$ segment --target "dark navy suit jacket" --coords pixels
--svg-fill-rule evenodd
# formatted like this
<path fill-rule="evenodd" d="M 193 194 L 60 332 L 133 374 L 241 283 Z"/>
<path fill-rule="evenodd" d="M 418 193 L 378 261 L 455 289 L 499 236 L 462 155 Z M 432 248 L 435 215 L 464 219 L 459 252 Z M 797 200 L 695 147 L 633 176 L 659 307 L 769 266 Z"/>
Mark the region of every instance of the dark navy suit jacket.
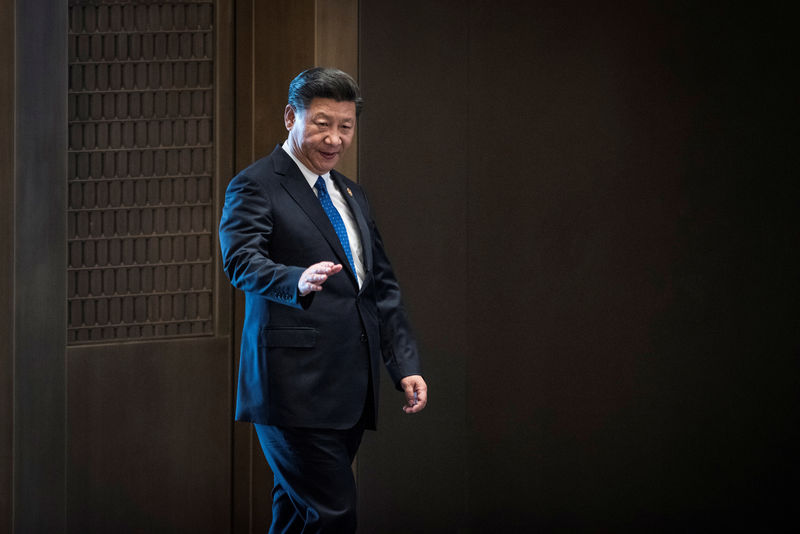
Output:
<path fill-rule="evenodd" d="M 236 411 L 236 420 L 281 426 L 344 429 L 357 423 L 366 405 L 377 415 L 379 374 L 382 361 L 397 388 L 402 377 L 422 373 L 417 348 L 402 304 L 400 290 L 370 212 L 365 194 L 359 185 L 333 170 L 330 175 L 348 203 L 358 225 L 364 253 L 365 278 L 360 290 L 338 237 L 312 189 L 293 160 L 279 145 L 272 153 L 240 172 L 228 185 L 219 231 L 224 270 L 233 285 L 246 293 L 246 310 L 242 335 Z M 312 264 L 326 260 L 343 264 L 343 270 L 327 279 L 321 291 L 300 297 L 297 286 L 301 273 Z M 367 428 L 375 428 L 376 420 L 367 420 Z"/>

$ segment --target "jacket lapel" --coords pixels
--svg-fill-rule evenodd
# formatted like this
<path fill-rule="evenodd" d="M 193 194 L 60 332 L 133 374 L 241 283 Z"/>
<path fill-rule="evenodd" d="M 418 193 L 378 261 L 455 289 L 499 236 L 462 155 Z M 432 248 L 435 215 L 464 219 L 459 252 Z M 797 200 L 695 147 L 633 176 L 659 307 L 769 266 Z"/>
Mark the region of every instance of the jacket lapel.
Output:
<path fill-rule="evenodd" d="M 356 220 L 359 229 L 363 254 L 364 268 L 366 272 L 370 272 L 372 268 L 372 250 L 369 226 L 363 212 L 361 207 L 355 199 L 339 173 L 335 171 L 331 171 L 331 175 L 345 198 Z"/>

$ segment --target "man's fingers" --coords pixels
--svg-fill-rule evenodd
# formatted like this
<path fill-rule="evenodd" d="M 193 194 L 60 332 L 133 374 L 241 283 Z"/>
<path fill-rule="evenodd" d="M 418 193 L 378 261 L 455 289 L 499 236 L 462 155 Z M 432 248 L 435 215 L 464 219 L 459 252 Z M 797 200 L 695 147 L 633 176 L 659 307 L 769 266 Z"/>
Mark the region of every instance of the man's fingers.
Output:
<path fill-rule="evenodd" d="M 415 389 L 409 402 L 407 413 L 415 413 L 424 409 L 427 403 L 427 388 L 419 388 Z"/>
<path fill-rule="evenodd" d="M 298 282 L 298 288 L 302 297 L 313 291 L 318 291 L 322 290 L 322 284 L 326 281 L 328 277 L 341 271 L 343 266 L 326 260 L 312 265 L 303 272 Z"/>
<path fill-rule="evenodd" d="M 323 275 L 328 276 L 332 274 L 336 274 L 342 270 L 342 265 L 333 263 L 328 261 L 324 261 L 313 265 L 308 268 L 304 273 Z"/>
<path fill-rule="evenodd" d="M 423 409 L 427 403 L 427 388 L 423 388 L 418 391 L 417 392 L 417 399 L 419 406 L 420 404 Z"/>
<path fill-rule="evenodd" d="M 415 384 L 412 382 L 406 382 L 402 384 L 406 400 L 408 406 L 413 406 L 418 402 L 417 394 L 415 388 Z"/>

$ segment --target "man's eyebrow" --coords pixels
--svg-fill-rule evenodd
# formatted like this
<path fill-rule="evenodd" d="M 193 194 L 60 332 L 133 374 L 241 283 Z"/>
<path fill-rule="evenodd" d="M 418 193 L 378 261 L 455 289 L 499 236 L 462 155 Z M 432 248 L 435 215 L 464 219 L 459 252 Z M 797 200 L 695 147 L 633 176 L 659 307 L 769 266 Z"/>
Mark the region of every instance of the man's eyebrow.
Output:
<path fill-rule="evenodd" d="M 325 119 L 326 120 L 333 120 L 336 118 L 323 111 L 319 111 L 311 116 L 311 120 Z M 354 119 L 351 117 L 347 117 L 340 119 L 340 122 L 353 122 Z"/>

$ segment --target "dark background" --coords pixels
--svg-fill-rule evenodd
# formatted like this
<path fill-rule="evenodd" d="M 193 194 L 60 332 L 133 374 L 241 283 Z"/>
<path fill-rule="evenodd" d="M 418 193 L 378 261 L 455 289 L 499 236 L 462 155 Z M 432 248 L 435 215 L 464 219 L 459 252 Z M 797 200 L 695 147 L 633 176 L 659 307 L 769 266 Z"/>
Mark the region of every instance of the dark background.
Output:
<path fill-rule="evenodd" d="M 423 352 L 431 403 L 422 414 L 408 418 L 400 412 L 401 396 L 384 383 L 379 433 L 368 432 L 357 461 L 361 533 L 522 532 L 776 532 L 797 530 L 800 367 L 798 261 L 797 84 L 796 24 L 778 3 L 748 9 L 688 2 L 522 2 L 503 0 L 214 0 L 215 199 L 219 205 L 229 177 L 284 139 L 283 112 L 287 82 L 301 69 L 326 60 L 358 73 L 367 104 L 359 126 L 357 177 L 366 189 L 400 279 Z M 67 346 L 67 90 L 68 38 L 71 0 L 0 0 L 0 61 L 7 74 L 0 82 L 0 400 L 0 532 L 263 532 L 269 520 L 270 474 L 249 425 L 231 422 L 243 299 L 216 273 L 214 336 Z"/>
<path fill-rule="evenodd" d="M 797 61 L 789 27 L 781 11 L 677 3 L 471 2 L 361 2 L 360 78 L 366 101 L 360 132 L 360 173 L 399 275 L 424 353 L 431 398 L 427 411 L 412 421 L 402 416 L 396 397 L 384 394 L 381 431 L 367 437 L 359 460 L 365 531 L 385 532 L 666 531 L 779 530 L 780 520 L 798 524 L 790 510 L 797 500 L 798 313 L 797 248 L 796 92 L 788 80 Z"/>

